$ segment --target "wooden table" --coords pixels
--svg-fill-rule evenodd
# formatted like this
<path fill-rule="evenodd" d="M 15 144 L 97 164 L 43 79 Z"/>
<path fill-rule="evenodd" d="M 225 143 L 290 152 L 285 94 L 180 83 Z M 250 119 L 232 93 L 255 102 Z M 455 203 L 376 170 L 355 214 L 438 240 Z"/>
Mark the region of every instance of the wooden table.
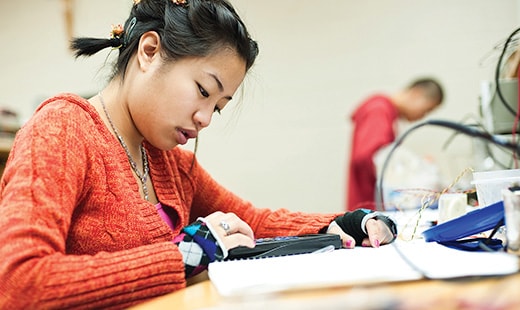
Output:
<path fill-rule="evenodd" d="M 243 309 L 260 309 L 264 310 L 285 309 L 303 310 L 312 309 L 449 309 L 520 309 L 520 273 L 511 276 L 473 279 L 442 281 L 425 280 L 366 286 L 344 287 L 295 292 L 273 295 L 265 295 L 246 298 L 236 298 L 232 299 L 221 297 L 208 279 L 187 287 L 186 289 L 163 296 L 138 306 L 134 309 L 176 309 L 180 310 L 195 309 L 224 309 L 228 310 Z"/>

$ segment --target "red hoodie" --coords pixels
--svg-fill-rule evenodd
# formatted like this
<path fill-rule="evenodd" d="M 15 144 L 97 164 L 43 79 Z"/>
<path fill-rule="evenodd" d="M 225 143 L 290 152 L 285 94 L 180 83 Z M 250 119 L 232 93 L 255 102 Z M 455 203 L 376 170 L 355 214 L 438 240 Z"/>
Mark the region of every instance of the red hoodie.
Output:
<path fill-rule="evenodd" d="M 360 207 L 371 209 L 375 209 L 375 200 L 376 170 L 373 161 L 374 154 L 383 147 L 393 142 L 395 138 L 394 124 L 398 117 L 398 111 L 388 96 L 382 95 L 375 95 L 365 100 L 354 112 L 352 116 L 352 120 L 354 125 L 350 158 L 347 197 L 347 210 L 353 210 Z"/>

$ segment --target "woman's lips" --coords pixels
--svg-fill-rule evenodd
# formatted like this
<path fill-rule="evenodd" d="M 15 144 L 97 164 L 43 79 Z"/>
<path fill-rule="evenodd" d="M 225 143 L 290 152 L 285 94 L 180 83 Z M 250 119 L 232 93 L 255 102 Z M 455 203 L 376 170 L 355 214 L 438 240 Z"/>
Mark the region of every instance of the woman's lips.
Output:
<path fill-rule="evenodd" d="M 180 128 L 178 130 L 177 128 L 178 143 L 182 145 L 186 144 L 189 139 L 196 138 L 198 133 L 194 130 L 191 130 Z"/>
<path fill-rule="evenodd" d="M 177 142 L 182 145 L 186 144 L 188 140 L 187 135 L 181 130 L 177 130 Z"/>

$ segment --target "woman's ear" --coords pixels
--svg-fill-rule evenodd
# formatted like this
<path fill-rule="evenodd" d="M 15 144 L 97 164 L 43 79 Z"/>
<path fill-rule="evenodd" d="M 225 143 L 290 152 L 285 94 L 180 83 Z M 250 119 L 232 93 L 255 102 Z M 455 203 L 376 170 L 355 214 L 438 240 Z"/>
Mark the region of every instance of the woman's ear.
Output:
<path fill-rule="evenodd" d="M 137 58 L 140 70 L 146 71 L 154 61 L 160 60 L 160 48 L 161 44 L 160 41 L 160 37 L 158 33 L 154 31 L 150 31 L 143 34 L 140 39 L 138 48 L 137 53 Z"/>

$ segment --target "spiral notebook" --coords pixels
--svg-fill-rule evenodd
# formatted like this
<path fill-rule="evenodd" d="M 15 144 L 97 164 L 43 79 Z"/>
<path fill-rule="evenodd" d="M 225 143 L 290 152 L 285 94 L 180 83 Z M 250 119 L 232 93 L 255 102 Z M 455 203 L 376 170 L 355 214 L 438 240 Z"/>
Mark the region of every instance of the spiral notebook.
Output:
<path fill-rule="evenodd" d="M 440 279 L 480 276 L 491 276 L 512 274 L 518 271 L 518 257 L 502 252 L 469 252 L 452 249 L 432 242 L 427 244 L 424 240 L 400 241 L 377 248 L 369 248 L 341 249 L 326 253 L 315 253 L 257 259 L 250 259 L 216 262 L 210 264 L 208 270 L 210 280 L 222 296 L 237 296 L 307 289 L 346 286 L 416 280 L 427 278 Z"/>
<path fill-rule="evenodd" d="M 246 258 L 251 259 L 290 255 L 310 253 L 312 252 L 319 251 L 325 248 L 331 247 L 332 250 L 341 248 L 342 244 L 339 235 L 333 234 L 305 234 L 307 235 L 291 236 L 285 236 L 269 238 L 256 239 L 256 245 L 254 248 L 242 247 L 238 247 L 230 250 L 227 260 L 242 259 Z"/>

